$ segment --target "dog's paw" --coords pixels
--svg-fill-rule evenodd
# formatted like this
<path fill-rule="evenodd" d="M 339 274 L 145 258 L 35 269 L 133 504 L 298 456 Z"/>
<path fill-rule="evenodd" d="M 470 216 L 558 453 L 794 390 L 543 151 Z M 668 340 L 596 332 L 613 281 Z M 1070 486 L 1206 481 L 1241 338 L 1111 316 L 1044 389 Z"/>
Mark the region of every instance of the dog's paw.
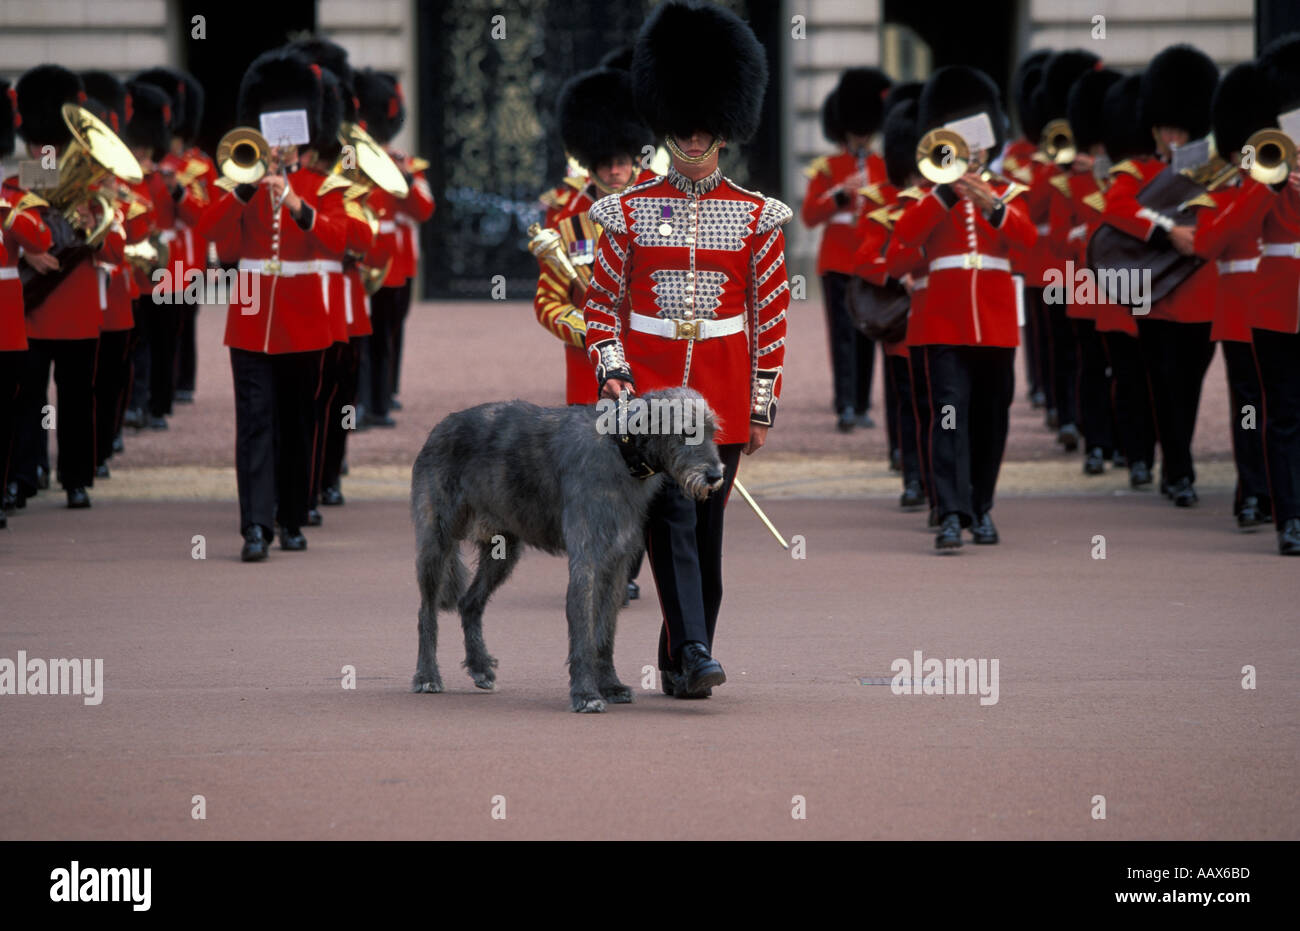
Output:
<path fill-rule="evenodd" d="M 571 700 L 572 702 L 572 711 L 579 713 L 600 713 L 606 711 L 606 703 L 601 698 L 594 695 L 586 694 L 588 695 L 573 695 Z"/>
<path fill-rule="evenodd" d="M 412 693 L 441 693 L 444 689 L 442 681 L 439 676 L 428 677 L 417 673 L 413 678 L 411 689 Z"/>
<path fill-rule="evenodd" d="M 471 672 L 471 677 L 476 687 L 483 690 L 491 691 L 495 690 L 495 674 L 490 670 L 480 672 Z"/>
<path fill-rule="evenodd" d="M 634 699 L 633 691 L 627 686 L 621 683 L 616 683 L 600 687 L 600 693 L 605 700 L 610 703 L 632 703 Z"/>

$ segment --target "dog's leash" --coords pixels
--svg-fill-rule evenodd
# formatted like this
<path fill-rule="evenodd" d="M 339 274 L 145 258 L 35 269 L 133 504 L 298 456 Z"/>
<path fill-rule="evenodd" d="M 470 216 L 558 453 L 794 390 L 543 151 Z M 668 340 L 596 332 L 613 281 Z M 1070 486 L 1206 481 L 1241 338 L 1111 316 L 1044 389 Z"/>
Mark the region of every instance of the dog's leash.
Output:
<path fill-rule="evenodd" d="M 617 446 L 630 475 L 634 478 L 641 480 L 647 479 L 657 474 L 657 470 L 650 466 L 641 452 L 632 441 L 630 434 L 623 433 L 618 436 Z M 624 424 L 628 422 L 628 405 L 630 398 L 629 390 L 625 389 L 619 393 L 619 403 L 618 422 Z"/>

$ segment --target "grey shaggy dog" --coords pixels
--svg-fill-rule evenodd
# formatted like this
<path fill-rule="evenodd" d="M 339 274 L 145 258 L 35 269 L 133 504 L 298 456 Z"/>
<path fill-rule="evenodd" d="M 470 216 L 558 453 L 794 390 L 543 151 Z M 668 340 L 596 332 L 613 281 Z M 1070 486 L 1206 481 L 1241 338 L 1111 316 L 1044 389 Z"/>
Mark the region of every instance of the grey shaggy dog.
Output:
<path fill-rule="evenodd" d="M 479 689 L 494 690 L 497 660 L 487 652 L 482 635 L 482 615 L 489 597 L 509 576 L 526 545 L 569 557 L 567 604 L 571 706 L 574 712 L 602 712 L 608 703 L 632 702 L 632 691 L 618 680 L 613 663 L 615 625 L 631 567 L 643 543 L 648 506 L 665 481 L 676 481 L 687 495 L 701 501 L 722 485 L 723 467 L 714 442 L 716 419 L 695 390 L 676 387 L 646 394 L 644 400 L 680 401 L 683 417 L 678 430 L 634 433 L 628 441 L 657 474 L 647 479 L 633 477 L 619 449 L 619 437 L 600 430 L 601 412 L 596 405 L 543 408 L 520 400 L 486 404 L 448 415 L 431 432 L 413 467 L 411 504 L 416 536 L 416 567 L 421 596 L 417 669 L 411 686 L 414 692 L 442 692 L 443 684 L 436 661 L 437 609 L 459 609 L 465 642 L 465 667 Z M 458 544 L 463 539 L 478 544 L 477 571 L 468 586 Z M 504 541 L 504 554 L 493 540 L 498 534 Z"/>

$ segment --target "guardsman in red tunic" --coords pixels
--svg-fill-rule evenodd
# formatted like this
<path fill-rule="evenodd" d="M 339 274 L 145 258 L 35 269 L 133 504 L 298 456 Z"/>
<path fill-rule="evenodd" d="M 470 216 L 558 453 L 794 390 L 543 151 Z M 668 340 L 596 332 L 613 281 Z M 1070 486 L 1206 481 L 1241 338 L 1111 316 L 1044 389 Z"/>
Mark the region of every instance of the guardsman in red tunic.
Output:
<path fill-rule="evenodd" d="M 1197 504 L 1191 448 L 1203 379 L 1214 352 L 1210 333 L 1217 292 L 1217 266 L 1208 262 L 1151 307 L 1149 314 L 1137 317 L 1141 348 L 1146 361 L 1158 437 L 1162 453 L 1162 490 L 1180 508 Z M 1169 158 L 1172 148 L 1206 136 L 1211 128 L 1210 101 L 1218 81 L 1218 67 L 1202 52 L 1187 45 L 1175 45 L 1158 54 L 1142 75 L 1139 108 L 1144 128 L 1153 133 L 1161 157 Z M 1140 206 L 1135 198 L 1113 190 L 1107 213 L 1128 213 L 1128 224 L 1141 239 L 1162 238 L 1181 253 L 1192 254 L 1195 226 L 1174 226 L 1168 220 Z M 1106 221 L 1119 225 L 1109 214 Z"/>
<path fill-rule="evenodd" d="M 1018 65 L 1012 79 L 1011 99 L 1014 103 L 1022 135 L 1009 143 L 1003 151 L 1001 173 L 1029 188 L 1021 198 L 1042 238 L 1048 233 L 1048 189 L 1046 181 L 1052 163 L 1038 151 L 1043 125 L 1033 106 L 1034 92 L 1042 78 L 1043 69 L 1052 52 L 1048 49 L 1040 49 L 1027 54 Z M 1012 249 L 1013 277 L 1020 280 L 1022 294 L 1025 365 L 1028 377 L 1027 396 L 1034 408 L 1047 408 L 1049 415 L 1054 414 L 1055 406 L 1050 370 L 1050 331 L 1042 298 L 1044 264 L 1040 247 L 1026 252 Z"/>
<path fill-rule="evenodd" d="M 1078 414 L 1077 423 L 1083 434 L 1085 452 L 1084 474 L 1103 475 L 1106 461 L 1114 456 L 1127 465 L 1117 450 L 1111 405 L 1112 389 L 1104 346 L 1096 325 L 1098 303 L 1105 298 L 1094 289 L 1075 288 L 1077 274 L 1087 268 L 1087 244 L 1100 224 L 1105 207 L 1104 186 L 1106 164 L 1104 157 L 1102 106 L 1107 90 L 1122 77 L 1117 71 L 1100 68 L 1082 71 L 1069 88 L 1066 112 L 1078 154 L 1066 171 L 1053 178 L 1049 236 L 1057 255 L 1066 258 L 1065 272 L 1050 292 L 1056 298 L 1067 297 L 1064 310 L 1071 327 L 1076 359 L 1074 375 Z"/>
<path fill-rule="evenodd" d="M 801 211 L 801 220 L 809 229 L 824 225 L 817 270 L 822 282 L 827 317 L 837 428 L 846 433 L 858 425 L 874 426 L 868 412 L 874 361 L 874 343 L 854 328 L 847 304 L 847 288 L 854 269 L 854 258 L 858 247 L 857 230 L 864 213 L 884 206 L 863 191 L 886 180 L 884 160 L 869 148 L 884 116 L 884 97 L 890 86 L 890 79 L 876 68 L 853 68 L 845 71 L 823 107 L 823 129 L 841 149 L 836 154 L 817 158 L 808 168 L 809 181 Z"/>
<path fill-rule="evenodd" d="M 90 507 L 87 489 L 93 485 L 95 466 L 94 398 L 94 368 L 101 318 L 98 272 L 92 255 L 62 268 L 53 252 L 23 255 L 23 262 L 43 274 L 67 274 L 36 307 L 29 299 L 25 308 L 28 346 L 22 386 L 12 475 L 19 500 L 34 495 L 39 485 L 38 468 L 46 455 L 49 419 L 43 411 L 52 363 L 57 393 L 58 479 L 65 490 L 69 508 Z M 39 160 L 44 146 L 53 146 L 59 156 L 71 140 L 71 133 L 60 112 L 64 103 L 82 104 L 86 100 L 82 82 L 76 74 L 57 65 L 42 65 L 25 72 L 16 85 L 22 133 L 31 157 Z M 57 246 L 61 235 L 54 227 L 58 224 L 73 244 L 85 244 L 82 230 L 73 231 L 58 209 L 41 207 L 43 221 L 50 227 Z M 84 230 L 101 219 L 91 208 L 81 208 L 77 223 Z"/>
<path fill-rule="evenodd" d="M 565 345 L 566 404 L 592 404 L 599 398 L 585 350 L 585 329 L 581 308 L 585 303 L 585 292 L 591 280 L 602 230 L 587 214 L 597 200 L 654 176 L 652 172 L 641 170 L 639 160 L 644 147 L 652 144 L 653 134 L 635 115 L 630 75 L 626 70 L 599 68 L 575 75 L 562 89 L 557 101 L 558 122 L 566 151 L 582 165 L 591 182 L 575 194 L 551 226 L 559 232 L 564 250 L 580 278 L 570 283 L 544 261 L 539 260 L 539 278 L 533 306 L 538 322 Z"/>
<path fill-rule="evenodd" d="M 1300 350 L 1300 182 L 1293 171 L 1291 183 L 1265 221 L 1252 326 L 1255 354 L 1264 395 L 1265 415 L 1265 448 L 1279 554 L 1300 556 Z M 1270 43 L 1258 61 L 1280 115 L 1300 108 L 1300 35 L 1292 33 Z"/>
<path fill-rule="evenodd" d="M 172 110 L 171 133 L 168 152 L 160 164 L 160 170 L 170 189 L 175 202 L 176 222 L 169 239 L 169 267 L 174 278 L 187 283 L 196 274 L 206 277 L 208 244 L 195 234 L 194 227 L 209 203 L 219 175 L 212 160 L 195 145 L 201 124 L 205 97 L 203 88 L 192 75 L 175 69 L 157 67 L 142 72 L 133 80 L 154 85 L 169 95 Z M 199 302 L 187 300 L 171 309 L 178 314 L 179 334 L 175 364 L 174 402 L 192 403 L 197 370 L 196 324 Z"/>
<path fill-rule="evenodd" d="M 876 287 L 897 286 L 909 287 L 916 294 L 911 274 L 924 259 L 919 250 L 896 248 L 891 253 L 893 225 L 903 212 L 902 190 L 923 179 L 916 169 L 916 103 L 922 84 L 897 85 L 887 98 L 883 132 L 883 147 L 888 181 L 869 187 L 869 196 L 885 205 L 865 213 L 858 229 L 859 247 L 855 257 L 855 273 Z M 900 507 L 906 510 L 922 507 L 926 501 L 917 434 L 917 417 L 913 402 L 908 344 L 905 337 L 897 342 L 883 343 L 886 365 L 885 380 L 887 413 L 892 445 L 896 452 L 903 483 Z"/>
<path fill-rule="evenodd" d="M 169 172 L 164 171 L 172 133 L 173 115 L 171 97 L 159 87 L 139 80 L 126 83 L 132 101 L 132 114 L 123 137 L 146 172 L 142 191 L 153 206 L 153 230 L 167 247 L 169 260 L 159 280 L 140 281 L 141 293 L 135 302 L 134 382 L 128 424 L 156 430 L 168 430 L 167 416 L 172 413 L 176 352 L 182 320 L 182 297 L 186 284 L 184 276 L 184 244 L 177 231 L 178 215 Z"/>
<path fill-rule="evenodd" d="M 673 161 L 668 174 L 599 200 L 589 214 L 604 230 L 584 313 L 588 350 L 603 397 L 616 398 L 621 391 L 683 386 L 697 389 L 720 419 L 716 440 L 724 467 L 719 486 L 703 503 L 688 499 L 674 483 L 666 483 L 651 506 L 646 546 L 665 618 L 660 637 L 659 663 L 666 692 L 684 697 L 704 696 L 726 676 L 710 652 L 722 595 L 721 571 L 723 508 L 743 450 L 754 452 L 763 445 L 780 397 L 789 292 L 781 227 L 793 214 L 782 202 L 741 188 L 723 177 L 716 163 L 721 144 L 743 144 L 757 132 L 767 71 L 765 52 L 746 24 L 722 8 L 667 2 L 653 10 L 639 34 L 631 68 L 638 109 L 655 133 L 665 138 Z"/>
<path fill-rule="evenodd" d="M 407 197 L 399 200 L 381 190 L 373 191 L 368 202 L 379 221 L 381 245 L 393 254 L 393 261 L 383 287 L 372 298 L 371 307 L 373 332 L 370 343 L 370 405 L 366 419 L 370 425 L 388 427 L 395 425 L 389 413 L 399 386 L 404 322 L 411 304 L 413 280 L 419 268 L 418 226 L 430 219 L 436 207 L 424 170 L 427 162 L 391 148 L 390 144 L 405 123 L 405 105 L 400 84 L 392 75 L 365 69 L 355 74 L 356 91 L 365 128 L 402 169 L 411 188 Z"/>
<path fill-rule="evenodd" d="M 37 208 L 45 203 L 42 199 L 19 188 L 14 178 L 9 178 L 0 189 L 0 493 L 4 494 L 0 507 L 0 529 L 6 524 L 5 512 L 18 504 L 10 491 L 10 466 L 14 444 L 20 384 L 25 367 L 28 344 L 24 315 L 23 295 L 18 268 L 20 254 L 40 260 L 52 246 L 51 234 Z M 13 153 L 18 116 L 15 89 L 6 81 L 0 79 L 0 158 L 7 158 Z"/>
<path fill-rule="evenodd" d="M 320 382 L 323 352 L 332 342 L 328 305 L 329 275 L 346 244 L 345 179 L 297 166 L 297 145 L 275 148 L 271 169 L 258 184 L 233 185 L 225 178 L 218 185 L 222 190 L 199 221 L 198 234 L 216 243 L 220 254 L 240 254 L 241 285 L 251 275 L 252 299 L 232 295 L 224 341 L 230 349 L 236 404 L 236 459 L 244 562 L 265 559 L 274 524 L 280 524 L 282 550 L 304 550 L 307 542 L 301 531 L 310 478 L 314 397 Z M 306 110 L 309 137 L 318 139 L 322 116 L 323 91 L 320 67 L 282 48 L 262 55 L 251 64 L 239 88 L 238 117 L 241 124 L 259 126 L 261 113 Z"/>
<path fill-rule="evenodd" d="M 1127 306 L 1101 301 L 1096 305 L 1096 328 L 1102 340 L 1114 378 L 1116 426 L 1119 446 L 1128 464 L 1130 486 L 1136 489 L 1151 484 L 1155 449 L 1155 431 L 1145 362 L 1141 353 L 1135 319 Z M 1102 103 L 1103 138 L 1106 156 L 1112 164 L 1107 173 L 1102 222 L 1120 226 L 1131 223 L 1134 217 L 1119 212 L 1137 210 L 1136 194 L 1146 182 L 1163 170 L 1164 165 L 1154 155 L 1154 138 L 1142 125 L 1137 111 L 1141 77 L 1137 74 L 1124 77 L 1107 90 Z"/>
<path fill-rule="evenodd" d="M 976 543 L 995 544 L 999 538 L 990 513 L 1008 427 L 1008 412 L 1014 390 L 1014 350 L 1018 343 L 1017 296 L 1009 259 L 1011 243 L 1027 249 L 1034 244 L 1037 235 L 1025 209 L 1015 198 L 1024 190 L 1018 183 L 980 178 L 985 151 L 972 151 L 973 169 L 950 184 L 938 184 L 924 199 L 914 202 L 895 223 L 895 234 L 904 245 L 925 249 L 927 264 L 926 296 L 919 314 L 914 307 L 907 336 L 910 345 L 923 347 L 931 410 L 930 451 L 940 527 L 935 546 L 944 551 L 962 546 L 961 528 L 970 526 Z M 918 128 L 923 134 L 959 119 L 986 115 L 996 139 L 993 150 L 1000 148 L 1003 120 L 996 85 L 980 70 L 950 65 L 935 72 L 926 84 L 918 105 Z"/>

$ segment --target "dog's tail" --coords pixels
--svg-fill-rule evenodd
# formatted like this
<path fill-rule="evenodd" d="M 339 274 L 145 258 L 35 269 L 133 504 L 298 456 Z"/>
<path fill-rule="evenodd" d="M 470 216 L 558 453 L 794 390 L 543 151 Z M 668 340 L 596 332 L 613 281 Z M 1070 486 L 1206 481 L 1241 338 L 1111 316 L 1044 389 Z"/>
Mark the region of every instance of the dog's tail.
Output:
<path fill-rule="evenodd" d="M 422 605 L 443 610 L 455 609 L 466 587 L 467 575 L 448 516 L 440 510 L 431 486 L 416 482 L 413 488 L 412 499 L 412 515 L 416 530 L 417 578 L 421 593 Z"/>

